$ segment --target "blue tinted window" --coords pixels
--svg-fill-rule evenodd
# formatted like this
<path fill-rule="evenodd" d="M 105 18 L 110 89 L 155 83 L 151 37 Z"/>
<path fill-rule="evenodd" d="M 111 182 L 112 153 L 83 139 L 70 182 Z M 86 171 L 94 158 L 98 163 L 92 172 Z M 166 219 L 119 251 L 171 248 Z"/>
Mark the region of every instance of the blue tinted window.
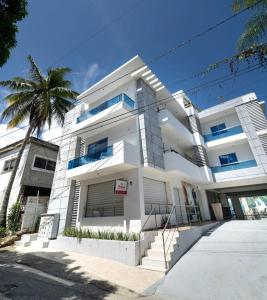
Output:
<path fill-rule="evenodd" d="M 216 125 L 210 128 L 213 136 L 218 135 L 223 133 L 227 131 L 223 129 L 226 129 L 226 127 L 225 123 L 221 123 L 221 124 Z"/>
<path fill-rule="evenodd" d="M 92 144 L 88 145 L 88 156 L 93 159 L 99 159 L 101 155 L 101 154 L 106 152 L 108 147 L 108 138 L 104 138 L 104 139 L 98 141 Z"/>
<path fill-rule="evenodd" d="M 220 161 L 221 165 L 224 165 L 233 163 L 238 162 L 237 157 L 235 153 L 229 153 L 231 154 L 227 154 L 219 156 Z"/>

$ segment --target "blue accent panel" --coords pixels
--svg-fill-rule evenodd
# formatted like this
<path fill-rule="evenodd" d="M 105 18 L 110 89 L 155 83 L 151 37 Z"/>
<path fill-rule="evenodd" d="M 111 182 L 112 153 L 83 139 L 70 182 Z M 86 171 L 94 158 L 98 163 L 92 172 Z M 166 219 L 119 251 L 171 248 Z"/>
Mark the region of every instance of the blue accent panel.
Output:
<path fill-rule="evenodd" d="M 129 97 L 125 94 L 123 94 L 124 96 L 124 101 L 129 107 L 134 109 L 135 105 L 135 102 Z"/>
<path fill-rule="evenodd" d="M 87 111 L 77 118 L 77 123 L 79 123 L 105 110 L 110 107 L 123 101 L 131 108 L 134 108 L 135 106 L 135 102 L 129 97 L 125 94 L 120 94 L 113 98 L 88 111 Z"/>
<path fill-rule="evenodd" d="M 227 137 L 242 133 L 243 131 L 242 127 L 240 125 L 238 126 L 233 127 L 229 128 L 226 128 L 219 131 L 214 132 L 211 134 L 203 135 L 203 137 L 205 142 L 208 142 L 216 140 Z"/>
<path fill-rule="evenodd" d="M 250 161 L 245 161 L 228 164 L 223 165 L 221 166 L 211 167 L 211 171 L 214 173 L 218 173 L 227 171 L 231 171 L 236 170 L 248 168 L 255 167 L 257 166 L 257 164 L 255 160 L 248 160 Z"/>
<path fill-rule="evenodd" d="M 112 156 L 113 154 L 113 145 L 109 146 L 107 148 L 97 152 L 85 155 L 86 156 L 79 157 L 68 162 L 68 170 L 81 166 L 87 164 L 104 159 Z"/>

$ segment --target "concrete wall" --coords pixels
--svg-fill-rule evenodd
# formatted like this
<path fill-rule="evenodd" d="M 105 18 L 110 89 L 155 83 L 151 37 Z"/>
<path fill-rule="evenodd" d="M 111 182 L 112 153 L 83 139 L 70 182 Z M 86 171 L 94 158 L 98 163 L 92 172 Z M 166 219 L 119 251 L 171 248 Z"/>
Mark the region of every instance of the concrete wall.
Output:
<path fill-rule="evenodd" d="M 212 228 L 218 225 L 220 223 L 216 222 L 192 228 L 191 229 L 182 231 L 179 232 L 179 236 L 177 239 L 177 243 L 175 246 L 173 253 L 171 253 L 171 259 L 170 268 L 186 253 L 199 239 L 204 234 Z"/>
<path fill-rule="evenodd" d="M 69 237 L 59 237 L 55 240 L 50 240 L 49 244 L 49 248 L 54 250 L 67 251 L 77 252 L 86 255 L 100 257 L 117 261 L 128 265 L 135 266 L 139 264 L 139 242 L 129 241 L 104 240 L 90 239 L 80 239 Z"/>
<path fill-rule="evenodd" d="M 4 164 L 7 160 L 17 157 L 19 149 L 15 149 L 11 150 L 13 151 L 6 152 L 1 155 L 0 156 L 0 206 L 2 206 L 2 202 L 4 198 L 5 191 L 9 181 L 12 172 L 11 171 L 7 172 L 3 172 Z M 15 203 L 19 196 L 21 188 L 21 185 L 22 177 L 26 163 L 27 158 L 30 146 L 28 145 L 27 145 L 22 156 L 18 169 L 13 185 L 10 197 L 9 206 L 10 207 L 14 203 Z"/>
<path fill-rule="evenodd" d="M 27 158 L 25 167 L 23 173 L 21 184 L 25 185 L 41 187 L 47 188 L 51 188 L 53 180 L 54 174 L 54 172 L 50 172 L 42 169 L 36 170 L 33 166 L 35 156 L 38 156 L 56 161 L 58 152 L 57 150 L 53 150 L 37 144 L 31 143 L 30 146 Z"/>

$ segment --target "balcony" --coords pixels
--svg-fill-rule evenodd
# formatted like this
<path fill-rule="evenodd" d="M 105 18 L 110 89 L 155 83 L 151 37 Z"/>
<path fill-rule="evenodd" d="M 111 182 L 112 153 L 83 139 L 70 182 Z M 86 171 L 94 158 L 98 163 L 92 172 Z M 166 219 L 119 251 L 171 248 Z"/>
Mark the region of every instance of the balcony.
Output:
<path fill-rule="evenodd" d="M 119 116 L 125 113 L 129 112 L 135 108 L 135 102 L 129 97 L 125 94 L 120 94 L 113 98 L 108 100 L 94 108 L 83 113 L 76 119 L 76 123 L 72 131 L 77 133 L 88 126 L 92 126 L 97 124 L 99 122 L 103 122 L 108 120 L 112 118 L 115 122 L 108 123 L 110 128 L 111 127 L 118 124 Z M 100 128 L 102 128 L 100 125 L 99 128 L 95 128 L 94 133 Z"/>
<path fill-rule="evenodd" d="M 168 135 L 175 138 L 179 140 L 179 144 L 182 146 L 186 147 L 190 146 L 194 144 L 194 141 L 192 133 L 167 109 L 164 109 L 159 112 L 159 120 L 163 133 L 165 133 L 168 137 Z"/>
<path fill-rule="evenodd" d="M 233 136 L 239 134 L 243 133 L 243 130 L 241 126 L 239 125 L 237 126 L 231 127 L 223 129 L 219 131 L 214 132 L 214 133 L 203 135 L 204 139 L 204 140 L 206 143 L 218 140 L 224 138 Z"/>
<path fill-rule="evenodd" d="M 166 171 L 170 173 L 177 174 L 195 182 L 203 183 L 207 183 L 211 181 L 212 181 L 212 175 L 210 170 L 207 166 L 203 167 L 199 167 L 196 165 L 191 161 L 180 154 L 174 151 L 169 151 L 164 153 L 164 159 L 165 167 Z"/>
<path fill-rule="evenodd" d="M 67 177 L 76 180 L 84 180 L 89 179 L 96 176 L 102 176 L 107 175 L 118 172 L 131 169 L 137 167 L 139 162 L 138 159 L 138 151 L 137 146 L 128 143 L 124 141 L 120 141 L 108 147 L 104 150 L 90 155 L 87 155 L 73 159 L 68 164 Z"/>
<path fill-rule="evenodd" d="M 255 160 L 247 160 L 249 161 L 244 161 L 232 163 L 231 164 L 223 165 L 219 166 L 211 167 L 212 173 L 218 173 L 223 172 L 232 171 L 249 168 L 258 166 Z"/>

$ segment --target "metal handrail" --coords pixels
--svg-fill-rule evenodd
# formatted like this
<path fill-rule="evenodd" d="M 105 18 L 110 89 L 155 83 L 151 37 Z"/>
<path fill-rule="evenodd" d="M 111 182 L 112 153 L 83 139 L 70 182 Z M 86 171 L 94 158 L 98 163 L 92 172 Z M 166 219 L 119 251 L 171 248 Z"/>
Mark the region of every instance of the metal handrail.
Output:
<path fill-rule="evenodd" d="M 141 264 L 141 255 L 142 257 L 141 252 L 141 235 L 149 219 L 152 215 L 152 214 L 156 207 L 155 207 L 151 209 L 150 213 L 145 222 L 141 228 L 140 232 L 139 233 L 139 264 Z M 156 219 L 156 214 L 155 217 Z"/>
<path fill-rule="evenodd" d="M 171 243 L 173 239 L 175 231 L 177 230 L 178 234 L 179 232 L 177 219 L 176 208 L 174 204 L 172 208 L 172 209 L 169 215 L 166 223 L 163 229 L 162 234 L 163 247 L 164 253 L 165 268 L 167 269 L 167 255 L 169 251 Z M 167 250 L 166 249 L 166 244 L 168 240 L 170 234 L 170 230 L 167 237 L 165 241 L 164 235 L 167 228 L 170 222 L 171 217 L 174 211 L 175 211 L 176 224 L 175 229 L 172 235 L 172 237 L 169 243 Z"/>

